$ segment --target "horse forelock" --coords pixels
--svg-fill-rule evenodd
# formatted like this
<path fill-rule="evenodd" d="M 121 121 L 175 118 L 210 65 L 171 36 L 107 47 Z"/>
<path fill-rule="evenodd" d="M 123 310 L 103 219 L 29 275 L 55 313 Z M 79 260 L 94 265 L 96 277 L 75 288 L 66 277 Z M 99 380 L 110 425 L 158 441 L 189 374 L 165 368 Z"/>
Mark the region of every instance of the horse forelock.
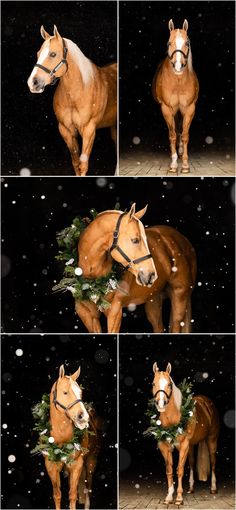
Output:
<path fill-rule="evenodd" d="M 93 79 L 93 67 L 92 63 L 83 53 L 80 49 L 74 42 L 69 39 L 65 39 L 68 50 L 68 53 L 72 58 L 74 62 L 78 67 L 82 77 L 83 82 L 85 85 L 90 82 L 91 79 Z"/>

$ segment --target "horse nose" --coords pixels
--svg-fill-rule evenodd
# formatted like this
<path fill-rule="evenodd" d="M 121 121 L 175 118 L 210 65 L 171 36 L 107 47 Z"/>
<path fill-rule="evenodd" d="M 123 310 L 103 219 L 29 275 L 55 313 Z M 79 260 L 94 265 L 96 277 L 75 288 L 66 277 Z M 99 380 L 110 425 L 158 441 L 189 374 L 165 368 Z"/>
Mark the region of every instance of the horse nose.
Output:
<path fill-rule="evenodd" d="M 142 271 L 141 269 L 138 274 L 138 279 L 141 285 L 146 286 L 151 285 L 153 282 L 155 278 L 155 272 L 144 273 L 143 269 Z"/>
<path fill-rule="evenodd" d="M 36 86 L 40 83 L 39 82 L 37 78 L 35 76 L 32 81 L 33 85 Z"/>
<path fill-rule="evenodd" d="M 81 411 L 78 415 L 78 419 L 81 420 L 83 419 L 84 413 L 82 412 Z"/>

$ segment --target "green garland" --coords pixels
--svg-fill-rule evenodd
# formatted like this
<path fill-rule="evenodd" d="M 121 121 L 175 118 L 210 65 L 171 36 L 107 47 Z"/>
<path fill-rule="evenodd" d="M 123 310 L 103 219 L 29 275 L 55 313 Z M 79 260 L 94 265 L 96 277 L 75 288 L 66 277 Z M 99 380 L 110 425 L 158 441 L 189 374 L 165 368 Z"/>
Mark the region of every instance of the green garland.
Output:
<path fill-rule="evenodd" d="M 63 277 L 58 284 L 54 285 L 52 289 L 53 292 L 64 291 L 70 291 L 72 294 L 75 300 L 81 301 L 88 300 L 94 302 L 101 311 L 110 306 L 110 304 L 105 297 L 109 292 L 116 290 L 118 283 L 118 272 L 117 265 L 114 263 L 110 273 L 103 277 L 99 277 L 95 279 L 91 279 L 83 277 L 82 272 L 79 274 L 77 249 L 80 236 L 83 231 L 91 220 L 87 218 L 83 219 L 78 216 L 74 218 L 71 226 L 65 228 L 57 234 L 57 241 L 59 249 L 59 253 L 56 257 L 56 259 L 65 262 L 64 266 Z M 91 209 L 92 220 L 96 218 L 97 214 L 95 210 Z"/>
<path fill-rule="evenodd" d="M 50 430 L 51 426 L 49 421 L 50 417 L 50 396 L 47 394 L 43 394 L 41 401 L 32 408 L 32 412 L 35 422 L 33 430 L 38 432 L 40 437 L 35 448 L 30 452 L 33 454 L 42 454 L 47 455 L 49 460 L 55 462 L 63 462 L 68 464 L 74 461 L 74 452 L 81 451 L 85 454 L 88 450 L 80 445 L 85 433 L 93 434 L 94 433 L 86 429 L 82 430 L 74 428 L 73 438 L 69 441 L 62 444 L 64 445 L 59 446 L 54 442 L 54 438 L 50 436 Z M 91 404 L 84 404 L 88 412 L 91 408 Z"/>
<path fill-rule="evenodd" d="M 150 425 L 148 429 L 143 433 L 146 436 L 154 436 L 157 442 L 162 441 L 166 441 L 173 445 L 176 442 L 177 436 L 184 433 L 188 422 L 191 418 L 193 416 L 195 403 L 193 396 L 192 389 L 192 383 L 188 383 L 185 378 L 178 387 L 182 394 L 182 403 L 180 411 L 181 413 L 181 419 L 179 424 L 166 428 L 162 427 L 160 420 L 157 419 L 157 410 L 155 405 L 153 399 L 148 401 L 148 409 L 145 414 L 149 417 L 150 421 Z"/>

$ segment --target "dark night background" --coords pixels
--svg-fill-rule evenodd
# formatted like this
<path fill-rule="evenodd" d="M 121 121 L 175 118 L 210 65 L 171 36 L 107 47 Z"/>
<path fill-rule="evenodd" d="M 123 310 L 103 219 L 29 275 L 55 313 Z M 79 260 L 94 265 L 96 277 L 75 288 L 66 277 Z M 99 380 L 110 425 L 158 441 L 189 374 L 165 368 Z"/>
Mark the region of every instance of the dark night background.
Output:
<path fill-rule="evenodd" d="M 183 20 L 187 18 L 189 25 L 188 34 L 190 39 L 193 59 L 193 67 L 198 77 L 200 84 L 200 92 L 195 115 L 190 130 L 190 151 L 222 150 L 223 154 L 232 153 L 234 145 L 234 94 L 235 14 L 235 3 L 231 1 L 190 1 L 180 2 L 138 1 L 124 2 L 120 1 L 119 5 L 120 15 L 120 152 L 146 150 L 155 152 L 159 149 L 169 152 L 168 131 L 159 106 L 152 97 L 151 86 L 154 75 L 158 65 L 166 56 L 166 49 L 169 36 L 168 21 L 172 18 L 174 22 L 175 28 L 182 28 Z M 204 142 L 207 135 L 214 138 L 213 144 L 209 146 Z M 132 144 L 133 136 L 138 136 L 141 140 L 139 146 Z"/>
<path fill-rule="evenodd" d="M 98 414 L 104 421 L 103 443 L 93 481 L 93 492 L 91 500 L 91 508 L 103 509 L 117 508 L 117 401 L 116 388 L 117 384 L 116 337 L 109 335 L 99 337 L 74 335 L 70 336 L 15 335 L 2 337 L 1 345 L 2 363 L 2 400 L 2 424 L 7 424 L 7 428 L 2 428 L 2 489 L 3 495 L 2 508 L 36 508 L 40 509 L 53 508 L 53 503 L 51 482 L 46 472 L 42 456 L 32 456 L 30 452 L 34 447 L 38 438 L 37 433 L 32 431 L 34 424 L 31 409 L 41 398 L 44 392 L 49 393 L 53 384 L 58 377 L 59 366 L 64 363 L 67 376 L 71 374 L 81 365 L 81 374 L 77 382 L 83 386 L 83 400 L 89 402 L 93 402 Z M 62 508 L 68 508 L 69 504 L 68 493 L 68 479 L 64 479 L 62 474 Z M 8 455 L 13 455 L 17 458 L 13 464 L 8 461 Z M 23 353 L 20 357 L 16 353 L 17 349 L 22 349 Z"/>
<path fill-rule="evenodd" d="M 36 54 L 43 42 L 40 32 L 41 24 L 51 34 L 55 23 L 62 36 L 70 39 L 78 45 L 84 54 L 96 64 L 100 66 L 117 61 L 117 4 L 113 1 L 86 1 L 82 2 L 66 1 L 55 2 L 51 1 L 26 1 L 6 1 L 1 3 L 2 13 L 2 171 L 2 175 L 19 175 L 20 170 L 25 167 L 29 169 L 32 175 L 75 175 L 71 162 L 70 153 L 58 130 L 57 123 L 52 104 L 55 87 L 47 86 L 43 94 L 32 94 L 28 89 L 27 80 L 37 59 Z M 116 159 L 114 144 L 111 138 L 109 129 L 98 130 L 92 153 L 88 175 L 113 175 L 115 171 Z"/>
<path fill-rule="evenodd" d="M 2 235 L 3 239 L 2 246 L 2 332 L 60 332 L 86 332 L 85 328 L 74 312 L 74 299 L 70 293 L 52 294 L 52 285 L 62 277 L 62 268 L 55 258 L 57 252 L 56 233 L 70 224 L 76 215 L 88 216 L 91 208 L 95 208 L 99 212 L 114 208 L 117 203 L 122 211 L 129 208 L 132 202 L 137 202 L 137 211 L 149 203 L 148 211 L 143 219 L 144 225 L 166 224 L 176 228 L 191 241 L 197 253 L 198 267 L 197 283 L 192 298 L 194 332 L 234 332 L 234 179 L 210 178 L 203 179 L 153 178 L 94 178 L 90 179 L 52 178 L 10 178 L 2 178 Z M 138 306 L 134 312 L 124 310 L 121 332 L 151 332 L 151 327 L 146 318 L 143 306 Z M 105 333 L 106 329 L 105 317 L 101 318 Z"/>
<path fill-rule="evenodd" d="M 193 390 L 195 395 L 199 394 L 206 395 L 214 401 L 219 413 L 221 429 L 218 444 L 218 451 L 216 469 L 216 476 L 218 480 L 220 494 L 231 487 L 233 492 L 234 474 L 234 438 L 234 408 L 235 404 L 234 387 L 234 335 L 222 336 L 207 335 L 186 336 L 177 335 L 167 336 L 146 335 L 128 336 L 120 335 L 120 422 L 119 431 L 121 488 L 133 485 L 135 502 L 137 498 L 134 484 L 139 484 L 141 488 L 148 484 L 155 485 L 157 491 L 160 483 L 166 485 L 164 460 L 160 452 L 156 447 L 155 439 L 151 437 L 144 437 L 143 432 L 149 427 L 149 421 L 145 415 L 148 400 L 152 397 L 153 364 L 156 360 L 159 370 L 165 370 L 168 362 L 172 365 L 171 377 L 177 386 L 185 378 L 193 383 Z M 189 471 L 186 463 L 184 482 L 184 491 L 188 488 Z M 176 482 L 177 455 L 174 451 L 174 470 Z M 196 486 L 208 487 L 210 482 L 197 482 Z"/>

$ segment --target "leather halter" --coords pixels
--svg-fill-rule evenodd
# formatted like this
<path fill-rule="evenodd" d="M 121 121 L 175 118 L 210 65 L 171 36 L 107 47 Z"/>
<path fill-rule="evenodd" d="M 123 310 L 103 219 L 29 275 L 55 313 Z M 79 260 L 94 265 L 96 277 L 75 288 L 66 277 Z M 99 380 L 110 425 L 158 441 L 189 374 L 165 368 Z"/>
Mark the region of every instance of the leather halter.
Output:
<path fill-rule="evenodd" d="M 61 66 L 65 64 L 67 69 L 68 69 L 68 64 L 66 58 L 68 50 L 66 46 L 65 47 L 65 42 L 63 38 L 62 37 L 63 47 L 63 57 L 61 61 L 51 70 L 44 66 L 40 64 L 36 63 L 34 67 L 38 67 L 48 74 L 49 74 L 49 76 L 53 78 L 50 84 L 50 85 L 54 85 L 59 78 L 56 77 L 55 74 Z"/>
<path fill-rule="evenodd" d="M 171 387 L 171 392 L 170 390 L 169 396 L 166 391 L 162 389 L 159 390 L 155 393 L 153 398 L 154 398 L 156 404 L 156 397 L 158 393 L 162 392 L 164 393 L 166 397 L 168 402 L 167 402 L 168 404 L 172 395 L 173 389 L 173 385 L 174 384 L 170 383 Z"/>
<path fill-rule="evenodd" d="M 128 263 L 128 265 L 124 266 L 125 270 L 129 269 L 132 265 L 133 264 L 137 264 L 150 258 L 152 258 L 152 256 L 150 253 L 137 259 L 131 260 L 127 254 L 122 250 L 118 244 L 118 240 L 120 227 L 122 219 L 127 213 L 122 213 L 119 217 L 117 222 L 116 225 L 115 230 L 113 234 L 113 241 L 112 245 L 110 249 L 110 253 L 115 249 L 117 250 Z"/>
<path fill-rule="evenodd" d="M 188 50 L 186 55 L 182 50 L 178 49 L 174 50 L 170 56 L 168 52 L 167 51 L 167 56 L 169 59 L 171 61 L 175 53 L 179 53 L 178 52 L 182 54 L 185 60 L 185 63 L 181 65 L 183 66 L 181 67 L 186 67 L 188 59 L 188 57 L 190 49 L 190 45 L 188 45 Z M 172 66 L 174 66 L 174 63 L 171 62 Z"/>
<path fill-rule="evenodd" d="M 62 408 L 65 412 L 66 416 L 70 419 L 71 419 L 69 415 L 68 416 L 67 411 L 71 409 L 72 407 L 78 403 L 81 403 L 82 401 L 81 399 L 77 399 L 67 406 L 65 406 L 58 401 L 57 398 L 57 386 L 58 382 L 57 380 L 55 387 L 55 388 L 53 391 L 53 403 L 57 409 L 57 405 Z"/>

